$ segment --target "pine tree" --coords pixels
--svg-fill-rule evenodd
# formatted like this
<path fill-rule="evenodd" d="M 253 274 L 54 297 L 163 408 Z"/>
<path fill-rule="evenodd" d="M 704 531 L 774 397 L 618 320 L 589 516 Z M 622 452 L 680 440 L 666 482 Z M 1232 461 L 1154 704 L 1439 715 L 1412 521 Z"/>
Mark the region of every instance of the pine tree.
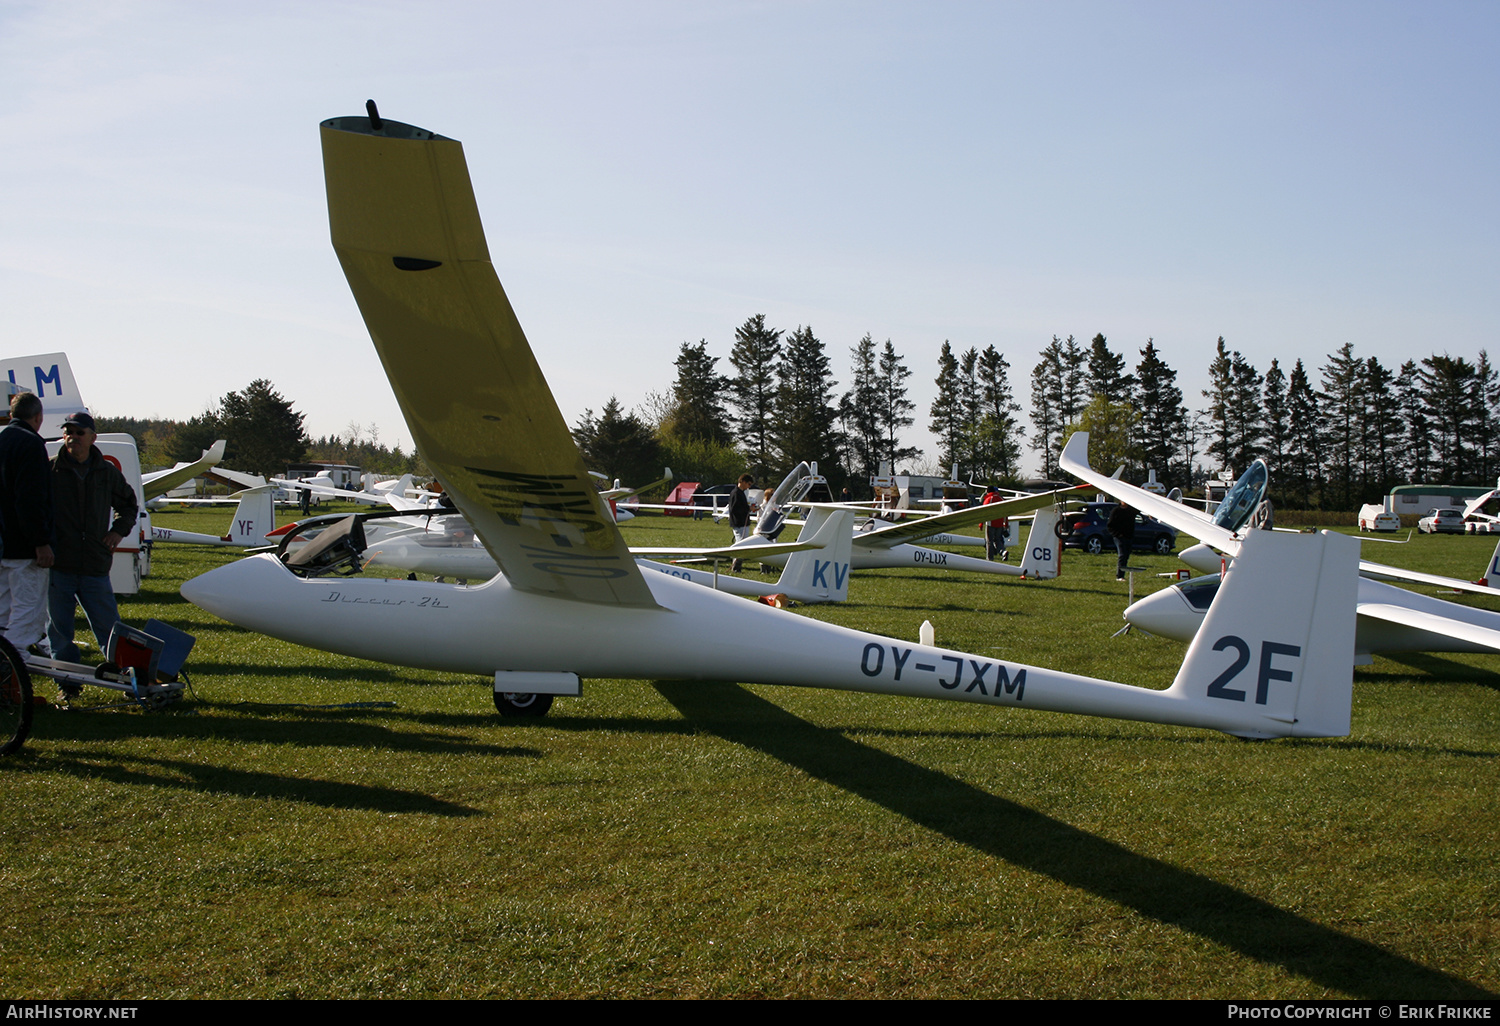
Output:
<path fill-rule="evenodd" d="M 891 340 L 887 338 L 879 359 L 877 383 L 878 401 L 877 426 L 882 437 L 882 447 L 878 458 L 890 460 L 894 471 L 897 464 L 920 456 L 922 449 L 915 447 L 903 447 L 899 445 L 900 433 L 914 423 L 912 413 L 917 406 L 907 398 L 906 380 L 913 374 L 905 365 L 902 358 L 894 349 Z"/>
<path fill-rule="evenodd" d="M 202 413 L 177 426 L 172 434 L 168 449 L 168 455 L 171 462 L 198 460 L 203 450 L 208 449 L 219 439 L 224 437 L 217 406 L 211 406 Z"/>
<path fill-rule="evenodd" d="M 304 414 L 296 413 L 291 403 L 278 393 L 270 381 L 258 378 L 242 391 L 225 394 L 214 416 L 221 435 L 226 441 L 225 462 L 247 471 L 265 476 L 284 473 L 288 463 L 301 461 L 309 441 L 303 428 Z"/>
<path fill-rule="evenodd" d="M 958 449 L 951 461 L 944 468 L 945 472 L 963 473 L 967 469 L 971 472 L 980 456 L 978 449 L 978 430 L 982 412 L 978 374 L 978 352 L 975 347 L 971 347 L 959 357 L 958 381 L 959 385 L 959 405 L 961 410 L 962 424 Z"/>
<path fill-rule="evenodd" d="M 1262 432 L 1260 406 L 1260 376 L 1237 350 L 1230 355 L 1222 336 L 1217 339 L 1216 355 L 1209 368 L 1210 388 L 1202 392 L 1210 402 L 1209 410 L 1211 441 L 1208 450 L 1223 471 L 1243 472 L 1259 453 Z"/>
<path fill-rule="evenodd" d="M 958 361 L 953 355 L 950 341 L 944 340 L 939 357 L 939 373 L 936 379 L 937 395 L 930 409 L 931 421 L 928 428 L 939 440 L 939 460 L 945 467 L 960 459 L 965 441 L 963 400 Z"/>
<path fill-rule="evenodd" d="M 1295 363 L 1288 380 L 1287 399 L 1288 436 L 1286 458 L 1292 486 L 1303 508 L 1310 508 L 1312 503 L 1312 486 L 1321 476 L 1323 450 L 1320 413 L 1317 396 L 1312 387 L 1300 357 Z"/>
<path fill-rule="evenodd" d="M 1486 350 L 1481 349 L 1476 363 L 1473 396 L 1474 424 L 1471 434 L 1474 444 L 1476 464 L 1475 475 L 1479 483 L 1488 485 L 1494 481 L 1497 467 L 1500 463 L 1500 428 L 1495 413 L 1497 394 L 1500 390 L 1500 377 L 1490 362 Z"/>
<path fill-rule="evenodd" d="M 782 357 L 777 366 L 778 384 L 776 414 L 770 435 L 779 470 L 785 472 L 801 461 L 819 461 L 821 472 L 835 488 L 844 482 L 840 468 L 841 440 L 836 428 L 837 414 L 832 392 L 837 383 L 831 376 L 831 367 L 822 343 L 808 326 L 798 328 L 787 338 Z"/>
<path fill-rule="evenodd" d="M 975 454 L 974 473 L 985 479 L 1015 480 L 1020 474 L 1021 436 L 1024 430 L 1014 416 L 1021 408 L 1015 403 L 1008 378 L 1009 363 L 991 344 L 978 357 L 978 373 L 980 414 L 971 448 Z"/>
<path fill-rule="evenodd" d="M 1395 382 L 1394 394 L 1401 420 L 1405 427 L 1404 456 L 1401 474 L 1408 483 L 1428 481 L 1431 477 L 1431 434 L 1428 421 L 1428 412 L 1419 372 L 1415 361 L 1407 360 L 1400 369 Z"/>
<path fill-rule="evenodd" d="M 624 412 L 615 396 L 610 397 L 597 420 L 591 410 L 587 410 L 572 431 L 575 442 L 590 468 L 612 479 L 641 482 L 659 479 L 662 466 L 660 446 L 651 427 L 634 414 Z"/>
<path fill-rule="evenodd" d="M 782 331 L 767 328 L 763 314 L 756 314 L 735 331 L 735 343 L 729 358 L 737 373 L 729 382 L 741 444 L 745 448 L 752 473 L 763 477 L 772 464 L 772 420 L 778 393 L 776 368 L 781 346 Z"/>
<path fill-rule="evenodd" d="M 1435 460 L 1439 470 L 1438 481 L 1447 484 L 1475 483 L 1477 468 L 1470 436 L 1476 417 L 1476 394 L 1479 390 L 1475 367 L 1462 357 L 1454 358 L 1445 353 L 1441 356 L 1434 355 L 1423 360 L 1418 375 L 1425 397 L 1427 416 L 1435 444 Z"/>
<path fill-rule="evenodd" d="M 1364 361 L 1361 390 L 1364 396 L 1361 429 L 1361 484 L 1360 504 L 1378 501 L 1396 481 L 1397 448 L 1401 429 L 1396 407 L 1396 397 L 1393 389 L 1394 375 L 1373 356 Z"/>
<path fill-rule="evenodd" d="M 1135 379 L 1125 372 L 1126 361 L 1123 355 L 1113 353 L 1108 347 L 1106 337 L 1101 332 L 1092 339 L 1088 357 L 1088 387 L 1092 396 L 1103 396 L 1110 404 L 1132 403 Z"/>
<path fill-rule="evenodd" d="M 1148 468 L 1155 468 L 1164 479 L 1171 475 L 1179 443 L 1184 432 L 1186 412 L 1183 406 L 1181 390 L 1175 384 L 1177 373 L 1161 359 L 1152 339 L 1148 338 L 1147 346 L 1140 350 L 1141 359 L 1136 369 L 1136 405 L 1142 417 L 1138 429 L 1143 464 Z M 1182 470 L 1190 486 L 1193 463 L 1197 452 L 1184 454 Z"/>
<path fill-rule="evenodd" d="M 727 380 L 716 372 L 717 357 L 708 356 L 705 339 L 696 344 L 682 343 L 676 361 L 677 377 L 672 390 L 672 410 L 668 422 L 661 425 L 662 431 L 686 439 L 702 440 L 721 445 L 731 440 L 722 397 Z"/>
<path fill-rule="evenodd" d="M 1355 483 L 1364 399 L 1363 390 L 1363 361 L 1353 355 L 1353 343 L 1345 343 L 1336 354 L 1332 354 L 1322 369 L 1321 410 L 1323 416 L 1322 431 L 1330 459 L 1327 466 L 1330 488 L 1329 500 L 1336 509 L 1353 509 Z"/>
<path fill-rule="evenodd" d="M 1044 461 L 1043 475 L 1050 478 L 1055 474 L 1057 457 L 1065 440 L 1062 436 L 1063 428 L 1077 419 L 1086 400 L 1083 394 L 1085 383 L 1084 367 L 1085 355 L 1072 335 L 1065 341 L 1054 335 L 1051 343 L 1042 351 L 1042 358 L 1033 371 L 1032 396 L 1032 420 L 1036 430 L 1032 440 L 1032 448 L 1042 452 Z"/>
<path fill-rule="evenodd" d="M 1285 373 L 1280 369 L 1278 361 L 1274 357 L 1264 378 L 1263 404 L 1265 412 L 1265 453 L 1272 469 L 1272 482 L 1278 492 L 1276 501 L 1285 503 L 1284 482 L 1278 480 L 1277 473 L 1283 468 L 1288 440 L 1288 417 Z"/>
<path fill-rule="evenodd" d="M 1228 469 L 1231 464 L 1230 457 L 1233 415 L 1231 411 L 1232 364 L 1224 338 L 1220 336 L 1217 341 L 1216 354 L 1209 368 L 1209 388 L 1201 393 L 1209 402 L 1208 415 L 1211 435 L 1207 453 L 1214 459 L 1221 470 Z"/>
<path fill-rule="evenodd" d="M 1233 408 L 1236 414 L 1236 436 L 1232 457 L 1233 465 L 1243 469 L 1261 455 L 1264 419 L 1261 404 L 1262 378 L 1253 366 L 1237 351 L 1233 354 L 1231 365 Z"/>
<path fill-rule="evenodd" d="M 850 390 L 845 393 L 840 403 L 840 412 L 849 453 L 849 470 L 861 478 L 874 475 L 884 450 L 881 417 L 883 405 L 882 385 L 875 344 L 870 334 L 866 334 L 851 350 L 852 377 Z"/>

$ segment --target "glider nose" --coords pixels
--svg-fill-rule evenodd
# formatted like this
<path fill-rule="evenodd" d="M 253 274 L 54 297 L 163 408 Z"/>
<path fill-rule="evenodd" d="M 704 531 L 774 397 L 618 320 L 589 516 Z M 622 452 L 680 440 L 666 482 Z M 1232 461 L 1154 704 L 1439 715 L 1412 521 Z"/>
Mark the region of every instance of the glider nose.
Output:
<path fill-rule="evenodd" d="M 180 587 L 180 594 L 190 602 L 215 615 L 232 622 L 241 622 L 246 609 L 255 605 L 267 589 L 267 569 L 274 572 L 271 576 L 286 575 L 286 571 L 278 565 L 274 557 L 264 554 L 235 561 L 185 581 Z M 272 565 L 267 567 L 268 559 Z"/>
<path fill-rule="evenodd" d="M 1223 558 L 1219 553 L 1206 544 L 1201 543 L 1182 550 L 1178 555 L 1180 559 L 1194 570 L 1201 574 L 1215 574 L 1221 571 Z"/>
<path fill-rule="evenodd" d="M 1172 586 L 1136 601 L 1124 611 L 1124 619 L 1133 626 L 1152 634 L 1182 641 L 1191 641 L 1204 618 L 1204 613 L 1193 608 L 1186 600 L 1177 586 Z"/>

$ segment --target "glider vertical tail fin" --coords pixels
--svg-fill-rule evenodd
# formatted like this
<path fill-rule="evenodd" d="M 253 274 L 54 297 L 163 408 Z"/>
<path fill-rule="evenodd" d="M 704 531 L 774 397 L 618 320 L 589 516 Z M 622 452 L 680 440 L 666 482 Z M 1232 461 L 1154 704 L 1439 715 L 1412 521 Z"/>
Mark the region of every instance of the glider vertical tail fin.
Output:
<path fill-rule="evenodd" d="M 805 602 L 842 602 L 847 600 L 852 550 L 853 511 L 841 510 L 831 512 L 815 507 L 808 515 L 799 539 L 819 543 L 822 547 L 791 553 L 778 583 L 778 590 L 794 600 Z"/>
<path fill-rule="evenodd" d="M 1491 588 L 1500 589 L 1500 540 L 1498 542 L 1480 582 Z"/>
<path fill-rule="evenodd" d="M 1059 576 L 1062 551 L 1062 543 L 1055 532 L 1060 516 L 1058 508 L 1054 505 L 1037 510 L 1027 537 L 1021 568 L 1026 576 L 1033 579 L 1051 579 Z"/>
<path fill-rule="evenodd" d="M 242 491 L 236 508 L 228 539 L 235 544 L 247 547 L 267 544 L 267 533 L 275 527 L 274 493 L 277 487 L 269 485 Z"/>
<path fill-rule="evenodd" d="M 1350 723 L 1359 551 L 1357 540 L 1327 532 L 1316 535 L 1294 535 L 1248 530 L 1240 551 L 1190 648 L 1169 693 L 1195 705 L 1204 717 L 1200 724 L 1244 737 L 1327 737 L 1348 735 Z"/>

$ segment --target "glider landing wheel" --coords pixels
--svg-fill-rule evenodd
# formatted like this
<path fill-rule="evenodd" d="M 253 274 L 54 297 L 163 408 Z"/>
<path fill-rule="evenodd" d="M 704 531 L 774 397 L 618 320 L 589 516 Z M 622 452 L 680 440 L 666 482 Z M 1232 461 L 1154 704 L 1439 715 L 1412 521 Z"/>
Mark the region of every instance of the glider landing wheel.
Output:
<path fill-rule="evenodd" d="M 1091 555 L 1101 555 L 1104 549 L 1104 545 L 1101 538 L 1096 535 L 1087 539 L 1084 546 L 1086 552 Z"/>
<path fill-rule="evenodd" d="M 545 715 L 552 705 L 554 696 L 546 694 L 497 692 L 493 693 L 495 708 L 502 716 L 513 717 L 540 717 Z"/>
<path fill-rule="evenodd" d="M 0 638 L 0 756 L 12 754 L 20 750 L 30 730 L 34 710 L 32 688 L 28 670 L 15 648 L 6 639 Z"/>

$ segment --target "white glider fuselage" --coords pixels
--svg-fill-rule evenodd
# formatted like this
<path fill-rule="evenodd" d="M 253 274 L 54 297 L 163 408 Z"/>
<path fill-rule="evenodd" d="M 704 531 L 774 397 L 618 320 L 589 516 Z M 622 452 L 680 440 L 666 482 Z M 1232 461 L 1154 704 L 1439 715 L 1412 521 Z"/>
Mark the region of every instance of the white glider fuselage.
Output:
<path fill-rule="evenodd" d="M 488 674 L 498 671 L 565 673 L 594 678 L 731 680 L 964 701 L 1215 729 L 1246 736 L 1324 736 L 1347 733 L 1347 708 L 1331 727 L 1310 715 L 1288 717 L 1277 702 L 1204 701 L 1205 666 L 1190 670 L 1192 653 L 1172 689 L 1157 691 L 867 634 L 735 598 L 661 574 L 644 575 L 657 608 L 592 605 L 516 591 L 502 575 L 475 587 L 417 581 L 296 577 L 267 553 L 222 566 L 183 584 L 182 595 L 196 605 L 250 629 L 294 642 L 359 658 L 450 672 Z M 1224 659 L 1210 656 L 1216 674 Z"/>

